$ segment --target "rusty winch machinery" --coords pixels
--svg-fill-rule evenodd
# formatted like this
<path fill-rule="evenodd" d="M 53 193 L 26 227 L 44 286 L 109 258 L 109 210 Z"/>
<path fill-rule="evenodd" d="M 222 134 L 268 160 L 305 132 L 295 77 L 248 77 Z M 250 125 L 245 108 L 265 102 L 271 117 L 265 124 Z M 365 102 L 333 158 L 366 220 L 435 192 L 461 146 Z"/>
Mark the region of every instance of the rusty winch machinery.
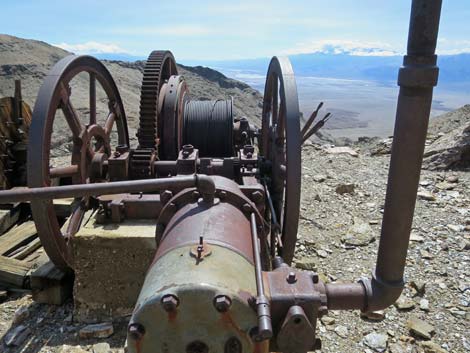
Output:
<path fill-rule="evenodd" d="M 307 352 L 319 347 L 319 341 L 315 336 L 316 320 L 330 310 L 353 310 L 373 311 L 392 305 L 403 289 L 403 275 L 433 89 L 437 82 L 438 72 L 435 53 L 441 1 L 415 0 L 412 6 L 408 48 L 398 79 L 400 90 L 383 224 L 376 269 L 370 279 L 364 278 L 355 283 L 323 283 L 316 273 L 295 270 L 291 265 L 295 252 L 300 202 L 302 136 L 297 92 L 293 71 L 288 59 L 274 57 L 269 64 L 264 94 L 261 127 L 256 127 L 243 117 L 234 117 L 233 100 L 198 101 L 191 98 L 190 89 L 178 70 L 170 51 L 153 51 L 147 61 L 143 74 L 137 147 L 130 146 L 125 110 L 117 86 L 103 63 L 89 56 L 69 56 L 57 63 L 45 79 L 35 105 L 29 138 L 28 161 L 28 188 L 1 192 L 0 202 L 29 200 L 42 244 L 53 262 L 62 269 L 74 270 L 71 244 L 88 209 L 97 209 L 99 222 L 119 222 L 123 219 L 154 219 L 157 250 L 128 326 L 128 348 L 130 352 L 240 353 L 245 352 Z M 62 113 L 73 136 L 69 165 L 51 168 L 51 139 L 57 110 Z M 89 121 L 83 123 L 72 103 L 70 81 L 82 72 L 89 75 Z M 58 220 L 51 200 L 70 197 L 74 199 L 72 211 L 65 228 Z M 97 118 L 97 83 L 104 89 L 109 110 L 102 125 Z"/>

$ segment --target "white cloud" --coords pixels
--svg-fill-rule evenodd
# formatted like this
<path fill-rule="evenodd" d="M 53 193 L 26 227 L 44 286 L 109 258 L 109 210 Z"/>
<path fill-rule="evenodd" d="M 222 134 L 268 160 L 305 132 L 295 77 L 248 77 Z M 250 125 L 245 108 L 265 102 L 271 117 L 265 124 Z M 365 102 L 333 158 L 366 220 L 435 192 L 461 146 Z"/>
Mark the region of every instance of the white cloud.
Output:
<path fill-rule="evenodd" d="M 400 55 L 400 53 L 396 51 L 387 43 L 352 40 L 326 39 L 324 40 L 318 40 L 305 43 L 299 43 L 293 48 L 285 51 L 284 54 L 289 55 L 295 54 L 312 53 L 339 54 L 347 54 L 357 56 L 387 56 Z"/>
<path fill-rule="evenodd" d="M 188 37 L 201 36 L 213 33 L 210 29 L 204 26 L 196 25 L 176 25 L 174 26 L 146 26 L 140 27 L 118 28 L 112 31 L 113 33 L 123 35 L 147 35 L 154 36 L 156 35 L 174 37 Z"/>
<path fill-rule="evenodd" d="M 439 55 L 455 55 L 465 53 L 470 53 L 470 40 L 452 40 L 445 38 L 439 38 L 437 46 L 437 50 L 436 50 Z"/>
<path fill-rule="evenodd" d="M 89 42 L 78 44 L 71 44 L 65 43 L 53 44 L 56 46 L 68 51 L 72 52 L 76 54 L 100 54 L 104 53 L 108 54 L 113 52 L 115 54 L 129 53 L 124 49 L 115 44 L 95 42 L 90 40 Z"/>

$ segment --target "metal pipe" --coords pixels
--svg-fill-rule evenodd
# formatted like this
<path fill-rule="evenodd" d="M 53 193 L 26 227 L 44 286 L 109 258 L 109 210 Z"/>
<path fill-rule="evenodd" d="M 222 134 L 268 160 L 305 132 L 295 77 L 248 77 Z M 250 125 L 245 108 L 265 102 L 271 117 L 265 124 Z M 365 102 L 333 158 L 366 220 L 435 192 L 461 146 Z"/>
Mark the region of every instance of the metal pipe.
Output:
<path fill-rule="evenodd" d="M 329 309 L 360 309 L 364 311 L 373 311 L 383 309 L 393 304 L 400 295 L 404 286 L 403 277 L 416 198 L 432 100 L 433 87 L 437 84 L 438 75 L 437 58 L 435 54 L 442 0 L 413 0 L 411 12 L 407 52 L 398 76 L 399 92 L 393 141 L 382 228 L 376 266 L 372 279 L 361 279 L 357 284 L 332 284 L 325 287 Z"/>
<path fill-rule="evenodd" d="M 250 217 L 251 225 L 251 231 L 253 247 L 253 255 L 255 266 L 255 271 L 257 291 L 257 297 L 256 302 L 258 318 L 258 331 L 256 337 L 257 340 L 262 341 L 271 338 L 273 333 L 272 328 L 270 306 L 268 298 L 265 296 L 263 279 L 261 266 L 260 249 L 257 231 L 256 218 L 255 213 L 251 213 Z"/>
<path fill-rule="evenodd" d="M 404 285 L 403 277 L 408 247 L 425 144 L 433 91 L 433 87 L 437 84 L 438 75 L 437 58 L 435 54 L 442 0 L 413 0 L 412 4 L 407 52 L 398 76 L 398 84 L 400 88 L 397 106 L 396 118 L 382 228 L 375 272 L 371 280 L 362 281 L 367 291 L 367 310 L 371 311 L 384 308 L 392 304 L 400 295 Z"/>
<path fill-rule="evenodd" d="M 126 192 L 130 193 L 149 192 L 174 188 L 183 188 L 196 187 L 200 191 L 202 195 L 212 199 L 215 192 L 215 184 L 212 178 L 208 176 L 195 174 L 191 176 L 168 178 L 138 180 L 88 184 L 83 184 L 51 187 L 31 188 L 21 188 L 4 191 L 0 191 L 0 203 L 24 202 L 34 200 L 71 198 L 93 196 L 97 196 L 109 194 L 116 194 Z"/>

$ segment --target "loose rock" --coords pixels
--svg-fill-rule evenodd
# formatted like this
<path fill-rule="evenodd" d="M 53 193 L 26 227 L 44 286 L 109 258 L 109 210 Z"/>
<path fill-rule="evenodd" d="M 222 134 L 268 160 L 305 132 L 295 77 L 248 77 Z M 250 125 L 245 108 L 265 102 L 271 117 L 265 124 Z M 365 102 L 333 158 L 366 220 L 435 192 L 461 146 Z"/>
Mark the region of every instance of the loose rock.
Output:
<path fill-rule="evenodd" d="M 424 299 L 421 299 L 419 303 L 420 307 L 420 309 L 427 312 L 428 310 L 429 312 L 429 302 L 428 300 L 423 298 Z"/>
<path fill-rule="evenodd" d="M 24 306 L 21 307 L 15 311 L 12 322 L 12 326 L 16 326 L 24 322 L 29 316 L 29 311 L 28 307 Z"/>
<path fill-rule="evenodd" d="M 415 306 L 415 304 L 413 300 L 409 298 L 402 294 L 395 303 L 395 307 L 399 310 L 410 310 L 414 308 Z"/>
<path fill-rule="evenodd" d="M 347 327 L 340 325 L 336 327 L 335 326 L 334 332 L 339 336 L 343 338 L 346 338 L 348 336 L 349 332 L 347 328 Z"/>
<path fill-rule="evenodd" d="M 407 326 L 412 334 L 414 334 L 422 338 L 429 340 L 432 336 L 435 331 L 434 327 L 426 322 L 414 316 L 410 316 L 409 320 L 407 322 Z"/>
<path fill-rule="evenodd" d="M 355 184 L 340 184 L 336 186 L 335 192 L 341 195 L 346 194 L 354 194 L 355 188 Z"/>
<path fill-rule="evenodd" d="M 424 353 L 447 353 L 447 351 L 442 348 L 437 344 L 431 341 L 422 341 L 424 342 L 420 342 L 419 345 L 424 351 Z"/>
<path fill-rule="evenodd" d="M 388 336 L 387 334 L 372 332 L 365 336 L 363 340 L 365 345 L 377 352 L 383 352 L 387 349 Z"/>
<path fill-rule="evenodd" d="M 349 229 L 345 235 L 340 240 L 345 244 L 351 246 L 365 246 L 372 242 L 375 238 L 373 231 L 369 224 L 365 221 L 359 218 L 355 217 L 354 219 L 354 223 Z"/>
<path fill-rule="evenodd" d="M 317 267 L 314 261 L 308 258 L 303 258 L 299 260 L 298 260 L 295 265 L 297 268 L 309 271 L 317 271 Z"/>
<path fill-rule="evenodd" d="M 9 330 L 4 337 L 4 341 L 7 346 L 19 346 L 24 342 L 31 332 L 31 330 L 27 327 L 23 325 L 19 325 Z"/>
<path fill-rule="evenodd" d="M 109 353 L 111 349 L 109 344 L 105 342 L 101 342 L 101 343 L 94 344 L 92 348 L 93 353 Z"/>
<path fill-rule="evenodd" d="M 349 147 L 333 147 L 325 149 L 326 152 L 330 154 L 346 154 L 354 157 L 358 157 L 358 153 L 356 151 Z"/>
<path fill-rule="evenodd" d="M 369 320 L 376 321 L 380 321 L 384 319 L 385 317 L 385 312 L 382 310 L 378 311 L 368 312 L 361 312 L 361 317 Z"/>
<path fill-rule="evenodd" d="M 430 201 L 434 201 L 436 200 L 436 196 L 432 193 L 428 191 L 424 190 L 425 191 L 419 191 L 417 194 L 418 198 L 423 200 Z"/>
<path fill-rule="evenodd" d="M 114 333 L 114 329 L 112 323 L 102 323 L 98 324 L 94 324 L 83 327 L 85 328 L 80 329 L 79 334 L 80 338 L 106 338 L 110 336 Z"/>

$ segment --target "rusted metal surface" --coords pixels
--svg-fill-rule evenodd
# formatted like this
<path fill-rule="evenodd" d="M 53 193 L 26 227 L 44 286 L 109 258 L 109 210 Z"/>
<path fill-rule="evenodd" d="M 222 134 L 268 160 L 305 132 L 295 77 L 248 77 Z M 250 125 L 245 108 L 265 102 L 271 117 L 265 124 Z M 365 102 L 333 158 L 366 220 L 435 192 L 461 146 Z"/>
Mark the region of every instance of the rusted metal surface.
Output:
<path fill-rule="evenodd" d="M 150 268 L 131 320 L 131 325 L 139 324 L 145 327 L 145 333 L 140 340 L 133 340 L 128 333 L 128 348 L 130 353 L 163 352 L 189 352 L 187 347 L 193 347 L 196 341 L 207 346 L 209 352 L 224 352 L 228 349 L 236 349 L 240 344 L 243 352 L 255 352 L 255 346 L 250 336 L 250 331 L 257 326 L 256 314 L 250 306 L 250 299 L 256 295 L 256 288 L 253 264 L 237 253 L 223 246 L 211 245 L 212 254 L 199 263 L 191 254 L 191 245 L 175 248 L 159 258 Z M 169 312 L 162 305 L 162 299 L 170 294 L 178 299 Z M 266 344 L 263 349 L 258 349 L 259 353 L 268 353 Z M 193 243 L 198 243 L 196 237 Z M 234 343 L 234 337 L 238 342 Z"/>
<path fill-rule="evenodd" d="M 159 104 L 160 94 L 162 87 L 169 78 L 173 75 L 177 75 L 176 62 L 171 52 L 167 51 L 153 51 L 149 56 L 145 65 L 141 91 L 140 106 L 139 128 L 137 136 L 139 143 L 139 148 L 144 149 L 157 149 L 159 136 L 158 131 L 158 125 L 161 115 L 161 104 Z"/>
<path fill-rule="evenodd" d="M 293 305 L 289 309 L 284 320 L 277 336 L 277 345 L 280 350 L 285 353 L 307 353 L 313 349 L 315 341 L 315 328 L 309 320 L 301 306 L 297 305 Z"/>
<path fill-rule="evenodd" d="M 270 180 L 268 184 L 273 202 L 275 212 L 281 228 L 282 240 L 282 256 L 286 262 L 290 264 L 294 255 L 297 234 L 300 205 L 301 171 L 301 150 L 300 117 L 296 84 L 291 64 L 287 58 L 279 57 L 274 57 L 269 66 L 266 82 L 263 105 L 260 151 L 264 158 L 271 161 L 272 169 L 271 173 L 265 176 Z M 282 165 L 286 166 L 286 172 L 281 174 L 279 169 Z"/>
<path fill-rule="evenodd" d="M 194 244 L 202 237 L 205 244 L 218 244 L 238 253 L 250 262 L 254 264 L 250 222 L 247 212 L 243 210 L 243 205 L 250 205 L 250 201 L 240 190 L 237 184 L 227 179 L 219 177 L 212 177 L 216 185 L 216 190 L 214 202 L 206 202 L 199 193 L 195 194 L 193 189 L 186 189 L 172 197 L 165 205 L 158 219 L 157 234 L 157 243 L 159 244 L 156 256 L 156 260 L 176 247 L 185 245 Z M 262 220 L 261 214 L 257 213 L 258 221 Z M 256 209 L 253 204 L 248 212 Z"/>
<path fill-rule="evenodd" d="M 404 58 L 403 66 L 400 70 L 398 78 L 400 89 L 397 106 L 396 118 L 383 220 L 376 267 L 371 281 L 363 281 L 367 290 L 367 310 L 377 310 L 391 305 L 399 296 L 404 286 L 403 276 L 416 198 L 432 100 L 433 88 L 437 83 L 438 71 L 436 64 L 438 58 L 435 54 L 442 0 L 414 0 L 412 4 L 407 54 Z"/>
<path fill-rule="evenodd" d="M 167 178 L 144 180 L 136 180 L 117 182 L 113 182 L 94 184 L 86 184 L 59 186 L 32 188 L 20 188 L 4 191 L 0 193 L 0 203 L 17 202 L 22 202 L 30 200 L 48 200 L 65 198 L 97 196 L 111 194 L 117 194 L 125 192 L 131 193 L 148 192 L 156 191 L 164 189 L 181 189 L 195 187 L 203 194 L 211 196 L 215 195 L 215 184 L 211 177 L 202 175 L 193 175 L 191 176 L 184 176 L 173 178 Z"/>
<path fill-rule="evenodd" d="M 41 87 L 35 104 L 30 132 L 28 154 L 28 187 L 37 188 L 46 187 L 51 185 L 50 157 L 51 139 L 54 127 L 54 122 L 57 110 L 61 110 L 65 117 L 73 137 L 73 145 L 71 160 L 71 165 L 66 174 L 76 167 L 77 173 L 71 178 L 74 184 L 87 183 L 90 162 L 96 152 L 105 152 L 110 153 L 110 131 L 97 124 L 92 113 L 90 117 L 90 126 L 84 126 L 75 109 L 70 98 L 71 92 L 69 84 L 72 79 L 82 72 L 87 72 L 93 77 L 90 88 L 90 102 L 97 99 L 92 87 L 97 80 L 107 95 L 111 114 L 115 116 L 113 120 L 117 128 L 119 144 L 129 144 L 127 125 L 124 109 L 118 90 L 110 74 L 103 64 L 98 60 L 88 56 L 68 56 L 57 63 L 48 75 Z M 62 233 L 51 201 L 37 200 L 31 202 L 33 216 L 43 245 L 52 261 L 61 268 L 70 268 L 72 264 L 71 254 L 68 248 L 66 239 Z M 96 139 L 98 143 L 95 150 L 91 145 L 91 139 Z M 57 170 L 52 172 L 53 176 L 57 175 Z M 81 217 L 74 217 L 77 221 Z"/>
<path fill-rule="evenodd" d="M 159 149 L 159 160 L 173 160 L 177 158 L 180 149 L 182 145 L 183 117 L 183 110 L 185 101 L 189 93 L 187 85 L 182 76 L 176 75 L 172 75 L 168 80 L 165 91 L 164 106 L 162 110 L 162 117 L 159 121 L 160 125 L 159 128 L 161 139 L 165 143 L 162 143 Z"/>
<path fill-rule="evenodd" d="M 258 237 L 256 218 L 255 214 L 251 213 L 250 217 L 251 233 L 253 251 L 253 255 L 255 267 L 255 275 L 257 291 L 256 304 L 258 319 L 258 328 L 256 333 L 254 336 L 255 341 L 263 341 L 271 338 L 273 334 L 271 319 L 270 303 L 265 294 L 261 263 L 260 239 Z"/>

